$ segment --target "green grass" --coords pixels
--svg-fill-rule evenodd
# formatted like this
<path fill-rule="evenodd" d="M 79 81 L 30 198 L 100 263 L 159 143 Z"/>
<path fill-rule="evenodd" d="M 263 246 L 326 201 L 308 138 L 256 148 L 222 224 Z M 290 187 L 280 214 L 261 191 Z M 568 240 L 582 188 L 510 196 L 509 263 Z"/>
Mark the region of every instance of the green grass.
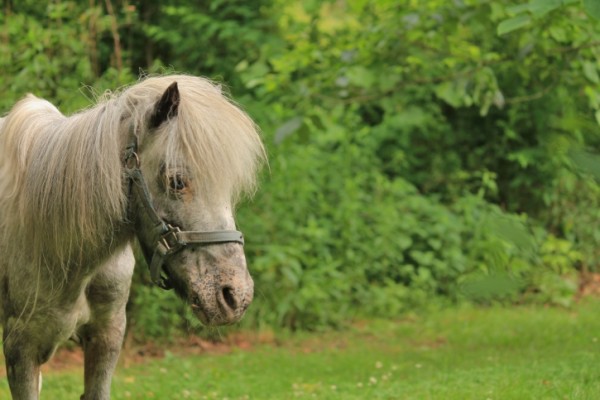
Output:
<path fill-rule="evenodd" d="M 476 309 L 464 308 L 410 317 L 393 322 L 368 321 L 341 332 L 298 336 L 284 340 L 281 345 L 260 345 L 248 350 L 236 350 L 224 355 L 181 356 L 168 353 L 164 358 L 128 367 L 119 367 L 113 383 L 113 399 L 308 399 L 495 399 L 600 399 L 600 301 L 588 301 L 570 310 L 551 308 L 532 307 Z M 78 370 L 45 374 L 42 399 L 76 399 L 82 391 L 82 373 Z M 5 378 L 0 378 L 0 399 L 8 398 L 8 386 Z"/>

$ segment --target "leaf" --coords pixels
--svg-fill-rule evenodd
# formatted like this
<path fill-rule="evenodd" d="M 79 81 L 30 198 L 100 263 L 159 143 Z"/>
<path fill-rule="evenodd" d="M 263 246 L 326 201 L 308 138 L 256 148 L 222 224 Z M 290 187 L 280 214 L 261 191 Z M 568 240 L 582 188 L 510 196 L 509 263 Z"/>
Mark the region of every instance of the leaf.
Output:
<path fill-rule="evenodd" d="M 583 0 L 583 5 L 586 12 L 591 16 L 596 19 L 600 19 L 600 1 L 598 0 Z"/>
<path fill-rule="evenodd" d="M 567 42 L 567 35 L 564 28 L 557 26 L 551 26 L 549 29 L 550 34 L 552 38 L 558 42 L 563 43 Z"/>
<path fill-rule="evenodd" d="M 362 66 L 355 66 L 348 69 L 346 76 L 351 84 L 355 85 L 355 86 L 368 89 L 372 87 L 376 81 L 376 77 L 373 71 Z"/>
<path fill-rule="evenodd" d="M 562 0 L 532 0 L 530 4 L 530 11 L 534 16 L 535 18 L 539 18 L 552 11 L 562 6 Z"/>
<path fill-rule="evenodd" d="M 521 4 L 513 6 L 507 7 L 506 10 L 509 14 L 520 14 L 529 11 L 530 7 L 531 6 L 527 3 L 523 4 Z"/>
<path fill-rule="evenodd" d="M 531 254 L 535 251 L 536 245 L 535 239 L 527 227 L 522 221 L 499 214 L 492 214 L 488 223 L 494 235 L 499 238 Z"/>
<path fill-rule="evenodd" d="M 299 283 L 300 280 L 297 271 L 294 270 L 297 268 L 291 268 L 288 266 L 284 266 L 281 270 L 282 274 L 293 287 L 297 287 Z"/>
<path fill-rule="evenodd" d="M 501 36 L 526 26 L 531 22 L 530 16 L 526 15 L 518 15 L 518 16 L 505 20 L 500 23 L 497 28 L 497 34 Z"/>
<path fill-rule="evenodd" d="M 595 62 L 588 61 L 584 61 L 583 64 L 583 71 L 586 78 L 589 79 L 592 83 L 596 83 L 596 84 L 600 82 L 600 80 Z"/>
<path fill-rule="evenodd" d="M 571 159 L 576 167 L 585 172 L 593 176 L 595 179 L 600 180 L 600 155 L 593 153 L 580 149 L 570 151 L 570 155 Z"/>
<path fill-rule="evenodd" d="M 435 91 L 436 96 L 443 100 L 450 105 L 455 108 L 457 108 L 463 105 L 463 98 L 458 92 L 455 86 L 450 82 L 445 82 L 436 86 Z"/>

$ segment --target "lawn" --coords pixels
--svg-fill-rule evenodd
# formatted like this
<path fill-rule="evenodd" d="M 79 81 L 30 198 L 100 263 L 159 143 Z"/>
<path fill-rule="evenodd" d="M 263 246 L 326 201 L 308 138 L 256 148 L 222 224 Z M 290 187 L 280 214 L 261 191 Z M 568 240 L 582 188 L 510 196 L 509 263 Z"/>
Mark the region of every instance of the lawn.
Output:
<path fill-rule="evenodd" d="M 588 300 L 569 309 L 534 307 L 490 308 L 463 308 L 402 317 L 395 321 L 362 321 L 343 331 L 300 335 L 254 345 L 249 349 L 231 348 L 224 354 L 186 354 L 185 349 L 171 349 L 163 357 L 140 362 L 122 361 L 113 382 L 113 399 L 326 399 L 537 399 L 600 399 L 600 300 Z M 43 399 L 76 399 L 82 391 L 82 376 L 80 366 L 61 371 L 45 373 Z M 0 399 L 8 398 L 8 385 L 5 377 L 0 377 Z"/>

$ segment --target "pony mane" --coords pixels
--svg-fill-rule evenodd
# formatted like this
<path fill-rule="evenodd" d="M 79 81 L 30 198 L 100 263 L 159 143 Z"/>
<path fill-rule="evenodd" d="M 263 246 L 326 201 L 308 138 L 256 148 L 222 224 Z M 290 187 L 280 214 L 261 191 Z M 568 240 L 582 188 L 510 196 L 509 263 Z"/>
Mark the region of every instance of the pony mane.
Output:
<path fill-rule="evenodd" d="M 5 118 L 0 120 L 0 238 L 5 245 L 3 251 L 17 253 L 9 243 L 27 243 L 33 263 L 49 268 L 60 267 L 66 273 L 72 266 L 80 264 L 83 257 L 110 245 L 115 238 L 115 231 L 126 219 L 127 200 L 122 172 L 122 157 L 131 126 L 139 137 L 140 149 L 151 145 L 163 152 L 162 157 L 167 166 L 185 166 L 194 178 L 199 180 L 209 195 L 221 199 L 226 196 L 235 201 L 242 193 L 254 190 L 257 170 L 264 159 L 264 150 L 256 127 L 249 117 L 219 91 L 218 87 L 206 79 L 182 75 L 149 77 L 117 93 L 104 95 L 95 106 L 66 118 L 51 103 L 29 95 L 17 103 Z M 181 98 L 178 115 L 154 133 L 148 129 L 149 116 L 155 103 L 174 80 L 178 82 Z"/>

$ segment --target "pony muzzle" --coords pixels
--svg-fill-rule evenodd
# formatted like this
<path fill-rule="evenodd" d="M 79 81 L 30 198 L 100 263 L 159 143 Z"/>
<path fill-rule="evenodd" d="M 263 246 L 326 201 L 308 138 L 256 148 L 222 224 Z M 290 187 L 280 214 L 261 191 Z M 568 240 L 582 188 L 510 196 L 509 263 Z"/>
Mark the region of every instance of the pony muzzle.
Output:
<path fill-rule="evenodd" d="M 237 282 L 231 282 L 221 283 L 213 282 L 212 284 L 204 282 L 204 284 L 194 287 L 188 301 L 194 313 L 201 322 L 206 325 L 226 325 L 238 322 L 243 316 L 253 298 L 253 282 L 249 275 L 246 273 L 244 278 Z"/>

